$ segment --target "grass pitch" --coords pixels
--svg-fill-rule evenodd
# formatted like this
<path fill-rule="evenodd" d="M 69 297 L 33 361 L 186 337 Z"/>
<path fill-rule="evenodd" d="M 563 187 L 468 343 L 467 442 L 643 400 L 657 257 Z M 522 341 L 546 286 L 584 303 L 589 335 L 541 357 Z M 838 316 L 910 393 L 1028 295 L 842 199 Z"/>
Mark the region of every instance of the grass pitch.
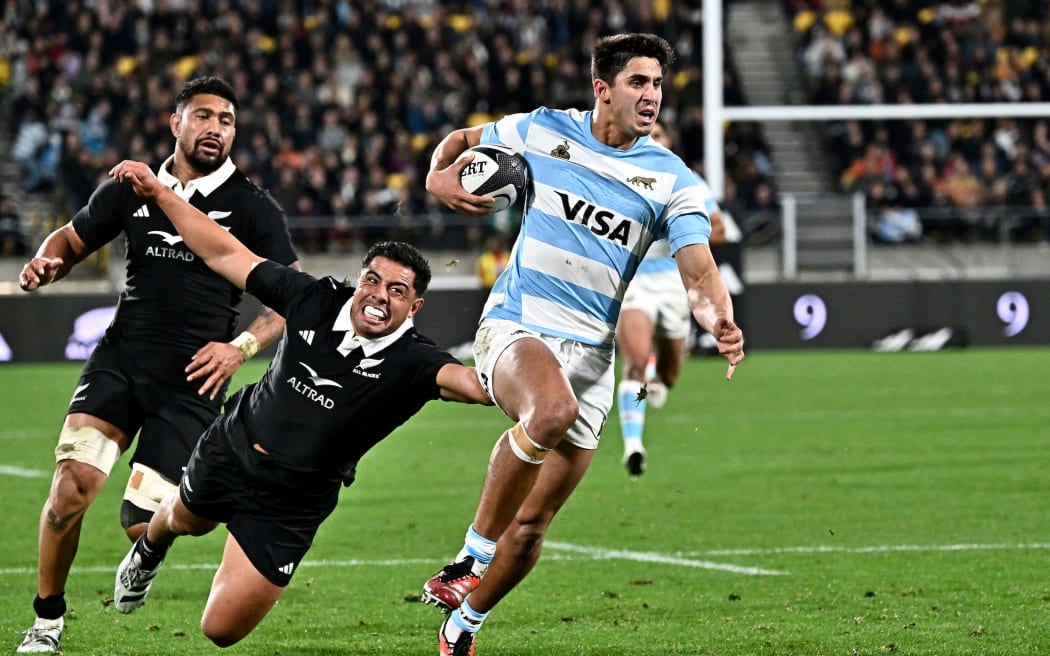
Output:
<path fill-rule="evenodd" d="M 610 654 L 793 655 L 1018 655 L 1050 653 L 1050 479 L 1046 476 L 1050 436 L 1050 348 L 890 354 L 859 352 L 755 352 L 727 383 L 721 359 L 691 360 L 665 408 L 647 414 L 648 473 L 632 482 L 622 466 L 619 427 L 612 416 L 591 470 L 552 527 L 542 559 L 533 574 L 493 612 L 478 638 L 477 656 Z M 417 602 L 420 585 L 458 549 L 473 512 L 491 443 L 510 423 L 494 408 L 434 403 L 369 454 L 281 601 L 253 634 L 224 654 L 435 654 L 440 613 Z M 197 624 L 226 534 L 222 528 L 203 539 L 182 538 L 171 552 L 145 606 L 129 617 L 111 607 L 114 569 L 128 547 L 118 523 L 119 499 L 128 471 L 122 462 L 89 514 L 67 593 L 70 609 L 63 643 L 66 655 L 217 654 Z M 5 538 L 0 544 L 0 633 L 11 654 L 34 614 L 37 517 L 49 485 L 55 438 L 79 368 L 75 365 L 0 366 L 0 493 Z M 237 376 L 240 383 L 259 376 L 263 363 L 254 363 Z"/>

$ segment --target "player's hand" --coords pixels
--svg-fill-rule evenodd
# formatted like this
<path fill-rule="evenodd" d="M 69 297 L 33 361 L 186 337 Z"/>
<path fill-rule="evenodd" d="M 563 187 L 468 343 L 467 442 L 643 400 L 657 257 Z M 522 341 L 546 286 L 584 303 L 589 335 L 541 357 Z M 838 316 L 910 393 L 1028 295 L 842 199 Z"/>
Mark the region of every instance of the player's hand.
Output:
<path fill-rule="evenodd" d="M 743 333 L 735 323 L 725 318 L 719 318 L 715 325 L 713 335 L 716 340 L 719 352 L 723 356 L 730 362 L 726 375 L 727 380 L 731 379 L 735 371 L 736 366 L 745 358 L 743 347 L 744 341 Z"/>
<path fill-rule="evenodd" d="M 495 199 L 491 196 L 478 196 L 471 194 L 464 189 L 460 182 L 460 175 L 462 171 L 474 158 L 474 153 L 468 153 L 455 160 L 452 164 L 444 169 L 431 171 L 426 177 L 426 189 L 435 196 L 450 209 L 458 213 L 474 216 L 488 216 L 496 210 L 491 206 Z"/>
<path fill-rule="evenodd" d="M 197 393 L 202 396 L 210 392 L 209 399 L 214 399 L 224 384 L 240 367 L 244 363 L 240 350 L 235 346 L 229 343 L 219 342 L 210 342 L 195 353 L 190 363 L 185 370 L 188 374 L 187 382 L 204 378 L 204 382 Z"/>
<path fill-rule="evenodd" d="M 154 198 L 165 188 L 156 177 L 150 168 L 145 163 L 129 160 L 123 160 L 109 171 L 110 176 L 122 182 L 130 182 L 136 194 L 141 197 L 149 199 Z"/>
<path fill-rule="evenodd" d="M 19 286 L 24 291 L 31 291 L 53 282 L 63 264 L 63 258 L 35 257 L 23 267 L 19 277 Z"/>

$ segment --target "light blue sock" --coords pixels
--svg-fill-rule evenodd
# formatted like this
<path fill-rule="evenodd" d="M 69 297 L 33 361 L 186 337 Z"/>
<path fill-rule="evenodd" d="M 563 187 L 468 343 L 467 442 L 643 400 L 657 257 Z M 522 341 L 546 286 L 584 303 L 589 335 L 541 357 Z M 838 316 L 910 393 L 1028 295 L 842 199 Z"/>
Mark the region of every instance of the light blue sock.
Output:
<path fill-rule="evenodd" d="M 460 629 L 471 633 L 475 633 L 480 629 L 488 614 L 488 613 L 480 613 L 471 608 L 466 599 L 452 615 L 453 623 Z"/>
<path fill-rule="evenodd" d="M 625 451 L 638 450 L 641 446 L 645 419 L 646 401 L 638 398 L 643 383 L 633 380 L 622 380 L 618 387 L 618 410 L 622 435 L 624 441 Z"/>
<path fill-rule="evenodd" d="M 474 570 L 477 575 L 482 576 L 493 558 L 496 547 L 496 542 L 480 535 L 471 525 L 466 533 L 464 541 L 464 545 L 456 557 L 456 563 L 471 555 L 475 560 Z"/>

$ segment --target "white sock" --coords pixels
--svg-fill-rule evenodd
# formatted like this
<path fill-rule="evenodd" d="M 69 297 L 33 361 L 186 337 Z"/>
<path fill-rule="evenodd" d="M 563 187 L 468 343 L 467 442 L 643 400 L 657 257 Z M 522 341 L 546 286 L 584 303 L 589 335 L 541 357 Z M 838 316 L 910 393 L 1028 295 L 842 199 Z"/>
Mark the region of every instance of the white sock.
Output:
<path fill-rule="evenodd" d="M 456 562 L 462 560 L 471 555 L 474 559 L 473 573 L 478 576 L 483 576 L 494 555 L 496 547 L 496 542 L 480 535 L 474 528 L 473 523 L 465 534 L 464 545 L 456 557 Z"/>

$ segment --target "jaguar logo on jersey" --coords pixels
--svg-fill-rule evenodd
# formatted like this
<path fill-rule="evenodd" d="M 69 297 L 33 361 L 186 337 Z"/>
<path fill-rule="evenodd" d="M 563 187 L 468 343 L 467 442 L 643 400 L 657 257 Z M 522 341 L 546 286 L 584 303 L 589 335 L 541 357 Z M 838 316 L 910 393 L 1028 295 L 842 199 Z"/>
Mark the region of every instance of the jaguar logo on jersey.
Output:
<path fill-rule="evenodd" d="M 606 209 L 600 208 L 580 198 L 572 199 L 565 193 L 557 191 L 557 195 L 561 197 L 565 220 L 577 223 L 587 228 L 594 234 L 618 243 L 625 247 L 629 244 L 630 233 L 633 222 L 628 219 L 623 218 Z"/>
<path fill-rule="evenodd" d="M 343 388 L 341 384 L 334 380 L 319 376 L 316 370 L 302 362 L 298 363 L 307 371 L 306 380 L 301 380 L 294 375 L 289 377 L 286 382 L 298 393 L 327 409 L 332 409 L 335 401 L 318 389 L 325 386 L 333 386 L 337 388 Z"/>
<path fill-rule="evenodd" d="M 643 187 L 650 190 L 654 189 L 654 185 L 656 182 L 656 178 L 652 177 L 636 176 L 627 179 L 627 182 L 636 186 Z"/>
<path fill-rule="evenodd" d="M 567 141 L 563 141 L 563 143 L 558 145 L 550 151 L 550 156 L 566 160 L 570 160 L 569 145 Z"/>

